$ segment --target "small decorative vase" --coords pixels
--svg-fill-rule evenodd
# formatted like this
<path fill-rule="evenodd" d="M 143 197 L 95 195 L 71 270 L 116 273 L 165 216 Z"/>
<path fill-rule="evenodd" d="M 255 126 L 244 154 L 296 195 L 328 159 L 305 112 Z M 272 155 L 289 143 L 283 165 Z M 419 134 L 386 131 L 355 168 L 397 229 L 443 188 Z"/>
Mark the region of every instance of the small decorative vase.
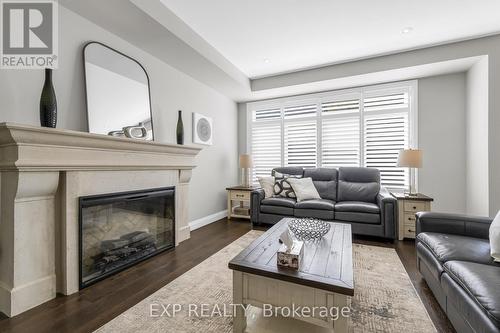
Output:
<path fill-rule="evenodd" d="M 183 145 L 184 143 L 184 130 L 182 118 L 182 112 L 180 109 L 178 112 L 178 119 L 176 132 L 177 140 L 177 144 Z"/>
<path fill-rule="evenodd" d="M 57 121 L 57 104 L 55 92 L 52 81 L 52 69 L 46 68 L 45 71 L 45 82 L 42 90 L 40 102 L 40 120 L 41 126 L 55 128 Z"/>

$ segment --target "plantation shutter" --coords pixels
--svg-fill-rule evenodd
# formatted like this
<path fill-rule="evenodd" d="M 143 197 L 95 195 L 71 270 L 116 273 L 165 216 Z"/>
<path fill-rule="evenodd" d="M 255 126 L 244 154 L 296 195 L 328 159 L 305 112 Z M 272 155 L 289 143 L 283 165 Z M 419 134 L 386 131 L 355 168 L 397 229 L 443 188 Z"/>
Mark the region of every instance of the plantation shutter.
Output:
<path fill-rule="evenodd" d="M 360 166 L 360 102 L 358 98 L 353 99 L 323 102 L 321 106 L 322 119 L 321 138 L 322 142 L 321 157 L 322 166 L 327 167 L 354 166 Z"/>
<path fill-rule="evenodd" d="M 284 108 L 284 161 L 285 166 L 293 166 L 316 167 L 317 163 L 317 121 L 316 117 L 317 109 L 317 104 L 305 104 L 307 105 L 290 106 Z"/>
<path fill-rule="evenodd" d="M 270 176 L 272 168 L 283 166 L 322 167 L 362 166 L 379 169 L 381 173 L 381 184 L 391 189 L 408 189 L 411 180 L 408 169 L 396 167 L 399 151 L 415 145 L 412 128 L 409 123 L 414 119 L 411 112 L 415 89 L 413 83 L 403 82 L 399 84 L 391 84 L 367 87 L 249 103 L 249 108 L 252 112 L 249 116 L 249 147 L 254 161 L 253 174 L 253 182 L 257 182 L 257 176 Z"/>
<path fill-rule="evenodd" d="M 398 154 L 401 149 L 405 149 L 409 147 L 409 113 L 408 92 L 403 92 L 399 93 L 390 93 L 364 98 L 364 166 L 369 167 L 378 168 L 381 173 L 381 184 L 387 187 L 397 189 L 407 189 L 409 185 L 409 177 L 407 168 L 398 168 L 397 165 Z"/>
<path fill-rule="evenodd" d="M 270 176 L 273 168 L 281 166 L 281 112 L 280 108 L 258 110 L 253 112 L 253 123 L 251 131 L 251 148 L 254 167 L 252 177 L 253 183 L 257 183 L 257 176 L 261 177 Z"/>

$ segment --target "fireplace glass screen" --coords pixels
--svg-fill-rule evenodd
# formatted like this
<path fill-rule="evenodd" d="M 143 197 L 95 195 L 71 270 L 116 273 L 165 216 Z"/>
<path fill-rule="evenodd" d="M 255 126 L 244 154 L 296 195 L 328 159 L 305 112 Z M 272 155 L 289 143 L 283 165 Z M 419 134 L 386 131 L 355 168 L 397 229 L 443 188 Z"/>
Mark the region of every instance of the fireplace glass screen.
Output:
<path fill-rule="evenodd" d="M 151 190 L 93 196 L 80 198 L 80 289 L 130 266 L 138 262 L 175 246 L 174 220 L 175 216 L 175 197 L 173 188 L 164 188 Z"/>

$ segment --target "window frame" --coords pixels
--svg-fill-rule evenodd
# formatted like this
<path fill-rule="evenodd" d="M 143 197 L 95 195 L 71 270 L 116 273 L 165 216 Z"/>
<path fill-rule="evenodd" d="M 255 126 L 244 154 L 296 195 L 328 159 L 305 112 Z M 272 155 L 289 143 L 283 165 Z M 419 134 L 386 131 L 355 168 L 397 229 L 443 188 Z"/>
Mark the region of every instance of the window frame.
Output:
<path fill-rule="evenodd" d="M 274 109 L 279 108 L 281 115 L 279 119 L 266 120 L 258 122 L 280 123 L 281 133 L 281 166 L 284 166 L 285 160 L 285 146 L 284 139 L 285 123 L 288 122 L 316 119 L 317 137 L 316 142 L 317 144 L 316 151 L 317 156 L 316 161 L 317 168 L 322 165 L 322 123 L 323 119 L 330 119 L 343 117 L 347 117 L 351 113 L 344 113 L 325 115 L 322 114 L 322 103 L 345 98 L 342 97 L 354 96 L 359 99 L 359 161 L 359 165 L 365 165 L 364 123 L 365 119 L 365 112 L 369 112 L 369 114 L 387 114 L 391 112 L 386 110 L 364 111 L 364 98 L 393 92 L 400 93 L 404 91 L 408 92 L 408 147 L 418 149 L 418 80 L 408 80 L 395 82 L 344 89 L 287 97 L 252 102 L 248 102 L 246 106 L 247 110 L 247 124 L 246 149 L 249 154 L 252 154 L 252 141 L 253 115 L 254 111 L 266 109 Z M 284 108 L 302 105 L 306 104 L 316 104 L 316 114 L 310 116 L 291 119 L 285 119 L 284 114 Z M 409 171 L 409 184 L 418 192 L 418 169 L 413 170 Z"/>

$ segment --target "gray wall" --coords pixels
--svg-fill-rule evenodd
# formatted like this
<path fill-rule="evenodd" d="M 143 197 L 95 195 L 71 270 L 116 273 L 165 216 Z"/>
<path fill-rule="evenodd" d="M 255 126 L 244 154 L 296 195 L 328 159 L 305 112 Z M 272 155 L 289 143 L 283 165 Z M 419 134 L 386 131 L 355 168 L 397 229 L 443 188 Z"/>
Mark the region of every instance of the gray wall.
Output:
<path fill-rule="evenodd" d="M 238 150 L 239 154 L 243 154 L 247 153 L 247 108 L 246 110 L 247 104 L 245 103 L 238 103 L 238 115 L 237 119 L 238 123 Z"/>
<path fill-rule="evenodd" d="M 198 219 L 225 209 L 225 186 L 236 184 L 238 171 L 237 158 L 237 106 L 233 101 L 136 47 L 65 8 L 60 5 L 59 38 L 59 68 L 53 74 L 58 103 L 58 128 L 87 131 L 82 56 L 82 47 L 88 41 L 100 41 L 138 60 L 146 69 L 150 78 L 153 115 L 156 141 L 175 144 L 175 131 L 177 119 L 177 110 L 184 110 L 183 118 L 185 129 L 185 144 L 191 144 L 191 112 L 198 112 L 214 118 L 214 145 L 205 147 L 197 158 L 198 167 L 194 170 L 190 188 L 190 201 L 189 216 L 190 220 Z M 43 78 L 43 70 L 0 70 L 0 122 L 6 121 L 26 124 L 39 125 L 38 107 Z"/>
<path fill-rule="evenodd" d="M 434 211 L 466 213 L 466 149 L 465 121 L 466 99 L 466 80 L 465 73 L 454 74 L 418 79 L 418 136 L 419 146 L 423 151 L 423 167 L 418 170 L 418 190 L 423 193 L 436 199 L 431 206 Z"/>
<path fill-rule="evenodd" d="M 465 139 L 466 80 L 465 73 L 452 74 L 418 79 L 418 129 L 419 147 L 424 150 L 424 165 L 418 174 L 418 187 L 421 192 L 434 197 L 433 210 L 447 212 L 460 212 L 465 213 L 465 201 L 466 181 L 465 162 L 466 158 Z M 238 103 L 238 148 L 240 153 L 246 152 L 247 132 L 246 103 Z"/>

